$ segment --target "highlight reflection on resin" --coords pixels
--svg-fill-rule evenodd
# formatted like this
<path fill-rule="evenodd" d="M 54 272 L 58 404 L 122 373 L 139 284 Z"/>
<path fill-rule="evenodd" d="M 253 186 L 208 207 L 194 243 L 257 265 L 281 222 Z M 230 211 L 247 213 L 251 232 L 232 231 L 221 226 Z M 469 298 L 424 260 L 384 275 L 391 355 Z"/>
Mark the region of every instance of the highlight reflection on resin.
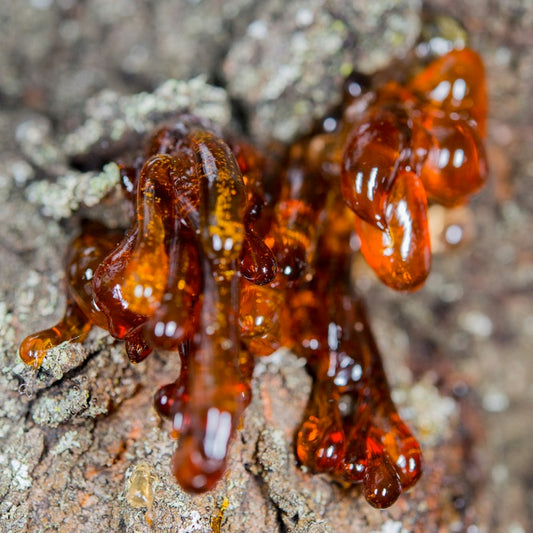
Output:
<path fill-rule="evenodd" d="M 312 472 L 325 472 L 345 483 L 362 483 L 364 497 L 375 507 L 388 507 L 418 480 L 422 472 L 422 456 L 417 441 L 400 418 L 393 403 L 379 353 L 350 272 L 353 256 L 360 251 L 382 282 L 399 291 L 419 288 L 429 274 L 431 255 L 427 215 L 428 201 L 450 206 L 463 203 L 483 185 L 488 171 L 483 147 L 486 107 L 483 66 L 476 52 L 463 48 L 439 57 L 401 84 L 391 81 L 373 88 L 348 80 L 342 109 L 326 127 L 289 146 L 284 161 L 269 161 L 256 149 L 235 139 L 223 140 L 214 126 L 192 116 L 182 116 L 158 130 L 148 142 L 142 159 L 135 154 L 120 164 L 125 183 L 135 184 L 127 193 L 135 213 L 130 228 L 123 232 L 108 229 L 97 222 L 86 222 L 67 254 L 68 299 L 65 317 L 54 327 L 27 337 L 20 346 L 20 356 L 27 364 L 39 367 L 50 348 L 67 341 L 82 342 L 93 325 L 107 329 L 114 338 L 124 340 L 129 360 L 138 364 L 155 349 L 178 351 L 181 361 L 178 378 L 156 392 L 155 405 L 160 414 L 170 419 L 178 444 L 171 463 L 175 477 L 183 488 L 194 493 L 212 489 L 225 471 L 228 447 L 250 399 L 254 356 L 267 355 L 284 345 L 306 359 L 314 382 L 306 412 L 296 436 L 296 455 Z"/>

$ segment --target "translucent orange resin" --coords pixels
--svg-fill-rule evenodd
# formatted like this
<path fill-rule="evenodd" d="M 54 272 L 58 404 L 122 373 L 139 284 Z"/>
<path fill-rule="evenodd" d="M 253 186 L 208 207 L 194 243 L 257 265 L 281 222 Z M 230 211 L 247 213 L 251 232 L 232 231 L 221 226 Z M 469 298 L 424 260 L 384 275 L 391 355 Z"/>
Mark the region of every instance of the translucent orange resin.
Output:
<path fill-rule="evenodd" d="M 351 274 L 351 261 L 359 249 L 381 280 L 395 289 L 411 290 L 421 286 L 429 272 L 431 259 L 427 214 L 428 200 L 450 206 L 463 202 L 483 185 L 488 171 L 482 143 L 486 106 L 482 62 L 472 50 L 462 50 L 443 55 L 403 85 L 390 82 L 372 91 L 349 91 L 335 127 L 316 133 L 289 146 L 284 161 L 270 162 L 248 144 L 220 139 L 212 125 L 187 115 L 159 129 L 148 142 L 142 165 L 137 158 L 120 165 L 135 212 L 130 228 L 120 233 L 96 223 L 84 223 L 81 236 L 74 240 L 67 256 L 68 301 L 64 318 L 55 326 L 24 339 L 19 352 L 23 361 L 38 368 L 49 349 L 64 342 L 83 340 L 93 325 L 107 329 L 114 338 L 124 340 L 128 358 L 138 364 L 154 350 L 177 351 L 181 362 L 178 378 L 157 390 L 154 402 L 159 414 L 172 420 L 172 435 L 179 440 L 172 461 L 172 471 L 184 490 L 199 492 L 213 488 L 225 471 L 229 445 L 250 398 L 254 359 L 286 345 L 305 358 L 314 383 L 305 415 L 297 433 L 295 447 L 298 460 L 313 472 L 326 472 L 343 483 L 362 483 L 364 497 L 375 507 L 387 507 L 416 482 L 423 471 L 420 447 L 393 404 L 377 347 Z"/>

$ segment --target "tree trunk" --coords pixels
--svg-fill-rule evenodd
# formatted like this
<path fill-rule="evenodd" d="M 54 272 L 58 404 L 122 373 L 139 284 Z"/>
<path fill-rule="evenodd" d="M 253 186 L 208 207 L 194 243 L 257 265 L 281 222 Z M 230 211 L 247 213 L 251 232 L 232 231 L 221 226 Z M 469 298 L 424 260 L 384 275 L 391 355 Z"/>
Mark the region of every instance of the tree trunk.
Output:
<path fill-rule="evenodd" d="M 101 166 L 175 109 L 189 109 L 230 128 L 245 125 L 255 142 L 285 141 L 308 130 L 313 121 L 339 101 L 346 64 L 371 73 L 412 48 L 420 27 L 420 1 L 391 2 L 327 0 L 197 2 L 124 0 L 83 2 L 15 2 L 3 5 L 0 20 L 0 101 L 0 128 L 1 268 L 0 291 L 0 532 L 107 532 L 111 531 L 242 532 L 434 531 L 529 530 L 532 506 L 530 429 L 532 360 L 526 358 L 531 345 L 531 290 L 533 286 L 533 173 L 530 159 L 533 113 L 530 102 L 533 74 L 532 5 L 504 1 L 428 2 L 442 5 L 466 25 L 474 45 L 486 61 L 491 96 L 488 144 L 493 180 L 471 208 L 457 211 L 457 222 L 472 239 L 468 247 L 434 258 L 434 273 L 423 290 L 413 295 L 393 295 L 362 268 L 360 281 L 397 404 L 423 446 L 426 471 L 416 487 L 385 512 L 368 506 L 357 487 L 343 488 L 324 476 L 307 473 L 296 465 L 293 436 L 303 414 L 311 384 L 302 361 L 284 350 L 257 362 L 252 400 L 231 450 L 228 472 L 215 491 L 194 498 L 182 492 L 170 473 L 170 458 L 175 445 L 152 406 L 153 391 L 176 377 L 179 364 L 176 354 L 155 354 L 136 366 L 128 364 L 122 345 L 95 328 L 83 344 L 56 348 L 37 373 L 19 362 L 16 348 L 25 335 L 54 323 L 64 307 L 62 256 L 84 215 L 117 225 L 127 214 L 116 189 L 116 169 Z M 225 89 L 214 88 L 202 80 L 171 82 L 158 92 L 128 99 L 117 96 L 154 88 L 166 77 L 187 80 L 199 74 L 220 81 Z M 82 107 L 101 88 L 115 91 L 88 103 L 84 125 Z"/>

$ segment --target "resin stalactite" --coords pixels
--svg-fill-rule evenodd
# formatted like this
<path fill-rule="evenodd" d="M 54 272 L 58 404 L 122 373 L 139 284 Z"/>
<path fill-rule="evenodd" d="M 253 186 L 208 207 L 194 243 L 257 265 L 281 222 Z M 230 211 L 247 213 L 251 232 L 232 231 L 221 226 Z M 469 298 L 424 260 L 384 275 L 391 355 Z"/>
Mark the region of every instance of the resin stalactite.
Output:
<path fill-rule="evenodd" d="M 297 433 L 295 444 L 297 459 L 314 472 L 325 472 L 343 483 L 362 483 L 364 497 L 375 507 L 387 507 L 418 480 L 422 472 L 422 454 L 415 437 L 400 418 L 392 401 L 379 352 L 350 272 L 352 259 L 360 251 L 382 282 L 400 291 L 420 288 L 430 271 L 431 253 L 427 216 L 428 202 L 452 206 L 466 202 L 486 182 L 487 166 L 482 140 L 485 132 L 486 99 L 482 62 L 474 51 L 462 48 L 436 59 L 402 83 L 391 82 L 369 89 L 361 86 L 349 88 L 336 124 L 291 145 L 282 164 L 272 165 L 252 146 L 232 140 L 227 144 L 208 123 L 187 115 L 158 130 L 148 142 L 143 164 L 138 157 L 120 165 L 126 194 L 135 209 L 131 227 L 122 233 L 88 221 L 67 255 L 67 309 L 61 322 L 23 340 L 19 356 L 28 364 L 39 367 L 50 348 L 68 341 L 82 342 L 93 325 L 107 329 L 114 338 L 124 340 L 129 359 L 138 364 L 154 350 L 178 351 L 181 362 L 178 378 L 158 390 L 153 401 L 159 413 L 172 421 L 172 434 L 178 441 L 171 468 L 183 488 L 196 493 L 213 488 L 225 471 L 229 445 L 250 398 L 254 356 L 267 355 L 286 345 L 305 358 L 314 383 L 304 418 Z M 271 170 L 276 167 L 278 193 L 272 195 Z"/>

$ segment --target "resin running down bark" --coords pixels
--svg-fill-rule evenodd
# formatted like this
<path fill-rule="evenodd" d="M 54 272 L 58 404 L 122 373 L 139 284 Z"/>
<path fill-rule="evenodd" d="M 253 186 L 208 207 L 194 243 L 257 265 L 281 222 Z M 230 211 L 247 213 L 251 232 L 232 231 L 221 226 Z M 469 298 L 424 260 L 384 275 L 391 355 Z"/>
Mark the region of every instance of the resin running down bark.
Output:
<path fill-rule="evenodd" d="M 67 311 L 56 326 L 25 338 L 19 352 L 25 362 L 39 368 L 49 349 L 64 342 L 82 342 L 93 325 L 104 328 L 116 339 L 123 340 L 130 361 L 140 364 L 154 349 L 179 353 L 179 375 L 155 393 L 156 410 L 172 422 L 172 436 L 178 440 L 171 467 L 181 487 L 194 493 L 212 489 L 225 472 L 229 444 L 250 401 L 254 357 L 267 355 L 284 345 L 305 358 L 314 383 L 308 405 L 295 439 L 296 458 L 314 472 L 325 472 L 343 483 L 362 483 L 364 497 L 375 507 L 387 507 L 417 482 L 423 470 L 420 447 L 393 404 L 377 346 L 350 273 L 353 257 L 360 252 L 382 281 L 397 290 L 414 290 L 422 285 L 430 270 L 431 254 L 427 216 L 428 202 L 451 206 L 463 203 L 485 183 L 487 171 L 483 142 L 486 102 L 482 63 L 475 52 L 463 48 L 434 59 L 424 67 L 406 68 L 405 80 L 378 84 L 347 80 L 343 106 L 312 134 L 288 147 L 283 160 L 269 161 L 256 148 L 235 139 L 224 140 L 213 125 L 187 115 L 161 127 L 148 141 L 142 157 L 132 153 L 119 162 L 133 215 L 130 229 L 110 230 L 97 222 L 85 222 L 67 254 Z"/>

